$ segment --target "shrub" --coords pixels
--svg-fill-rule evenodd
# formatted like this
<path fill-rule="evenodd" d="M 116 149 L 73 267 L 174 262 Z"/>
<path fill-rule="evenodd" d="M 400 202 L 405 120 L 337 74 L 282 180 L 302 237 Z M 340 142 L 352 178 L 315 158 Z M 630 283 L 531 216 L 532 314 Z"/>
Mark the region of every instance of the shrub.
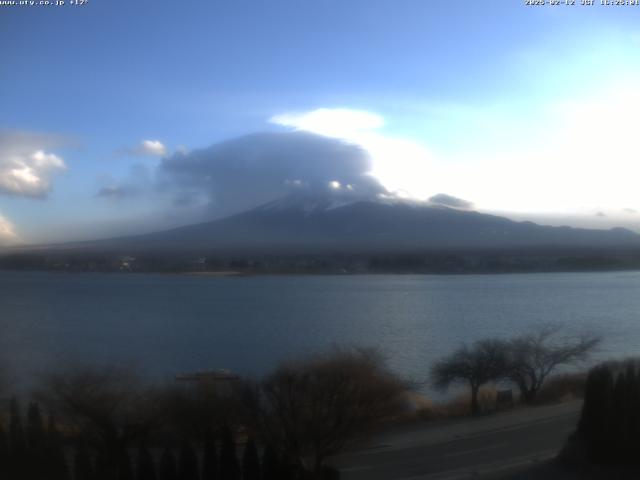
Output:
<path fill-rule="evenodd" d="M 283 364 L 261 384 L 246 388 L 244 399 L 255 428 L 269 444 L 277 447 L 290 463 L 298 470 L 320 472 L 327 457 L 341 452 L 348 442 L 405 409 L 405 384 L 386 368 L 379 355 L 369 350 L 339 350 L 329 355 L 317 357 L 305 361 Z"/>

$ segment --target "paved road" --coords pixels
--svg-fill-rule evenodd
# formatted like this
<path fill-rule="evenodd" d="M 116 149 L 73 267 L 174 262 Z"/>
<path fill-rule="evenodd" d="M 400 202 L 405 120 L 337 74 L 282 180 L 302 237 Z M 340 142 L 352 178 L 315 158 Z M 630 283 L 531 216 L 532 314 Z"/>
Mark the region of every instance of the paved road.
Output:
<path fill-rule="evenodd" d="M 520 469 L 555 456 L 575 427 L 580 407 L 579 401 L 554 406 L 521 409 L 511 412 L 487 417 L 449 422 L 391 433 L 376 439 L 367 448 L 338 457 L 334 463 L 341 469 L 343 480 L 448 480 L 473 477 L 489 477 Z"/>

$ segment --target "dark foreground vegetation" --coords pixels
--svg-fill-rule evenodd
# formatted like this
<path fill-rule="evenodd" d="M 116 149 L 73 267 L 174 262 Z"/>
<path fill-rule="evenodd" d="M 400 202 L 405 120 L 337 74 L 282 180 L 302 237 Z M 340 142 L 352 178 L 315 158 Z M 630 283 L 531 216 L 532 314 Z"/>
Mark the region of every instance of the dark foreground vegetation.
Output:
<path fill-rule="evenodd" d="M 126 368 L 83 367 L 48 376 L 29 398 L 9 398 L 0 412 L 0 479 L 49 480 L 309 480 L 339 478 L 339 472 L 331 467 L 328 460 L 368 434 L 392 422 L 425 419 L 412 406 L 408 384 L 392 373 L 375 351 L 352 348 L 283 364 L 260 381 L 241 380 L 232 375 L 207 374 L 182 376 L 169 385 L 149 385 Z M 436 385 L 443 387 L 455 382 L 465 382 L 471 393 L 471 413 L 480 413 L 479 388 L 491 381 L 501 381 L 520 388 L 520 401 L 526 404 L 567 391 L 569 377 L 549 378 L 556 367 L 584 359 L 600 341 L 595 337 L 559 338 L 557 329 L 545 329 L 508 340 L 483 340 L 461 348 L 435 365 L 432 371 Z M 604 461 L 631 461 L 636 452 L 625 445 L 638 433 L 630 427 L 640 423 L 632 406 L 640 400 L 640 373 L 634 364 L 625 364 L 618 376 L 603 367 L 590 372 L 584 414 L 576 437 L 589 455 Z M 584 383 L 574 375 L 572 388 L 580 390 Z"/>
<path fill-rule="evenodd" d="M 161 387 L 145 384 L 129 372 L 120 369 L 84 368 L 52 376 L 32 397 L 25 416 L 17 399 L 10 400 L 0 423 L 0 478 L 27 480 L 261 480 L 338 479 L 340 474 L 325 463 L 328 457 L 341 451 L 351 440 L 368 432 L 405 409 L 405 384 L 388 371 L 378 356 L 372 351 L 353 350 L 283 365 L 260 382 L 203 380 Z"/>
<path fill-rule="evenodd" d="M 640 404 L 640 362 L 635 359 L 621 362 L 609 362 L 593 368 L 588 374 L 585 390 L 583 409 L 577 430 L 570 440 L 563 454 L 563 458 L 572 462 L 619 467 L 629 467 L 640 468 L 640 445 L 637 440 L 640 436 L 640 412 L 638 408 Z"/>
<path fill-rule="evenodd" d="M 502 477 L 522 480 L 549 479 L 590 479 L 599 480 L 640 478 L 640 445 L 638 441 L 640 434 L 640 362 L 637 358 L 628 360 L 607 362 L 594 367 L 587 373 L 584 389 L 584 401 L 577 427 L 556 459 L 536 465 L 515 474 Z"/>

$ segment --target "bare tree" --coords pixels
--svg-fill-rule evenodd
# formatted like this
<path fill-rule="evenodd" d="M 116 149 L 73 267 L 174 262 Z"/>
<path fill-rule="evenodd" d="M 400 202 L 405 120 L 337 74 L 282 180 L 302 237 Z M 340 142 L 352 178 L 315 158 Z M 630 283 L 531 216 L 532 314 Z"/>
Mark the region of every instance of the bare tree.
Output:
<path fill-rule="evenodd" d="M 161 420 L 161 413 L 153 391 L 142 384 L 137 376 L 125 369 L 84 367 L 50 377 L 44 389 L 39 396 L 50 408 L 58 413 L 83 441 L 95 446 L 102 459 L 102 468 L 107 470 L 116 469 L 123 453 L 131 443 L 147 435 Z"/>
<path fill-rule="evenodd" d="M 471 347 L 464 345 L 449 356 L 437 362 L 431 369 L 431 378 L 436 388 L 446 390 L 451 384 L 458 383 L 466 384 L 470 387 L 471 399 L 471 412 L 475 415 L 480 413 L 478 394 L 481 386 L 491 381 L 497 380 L 505 376 L 507 371 L 508 350 L 505 342 L 494 339 L 484 339 L 474 343 Z"/>
<path fill-rule="evenodd" d="M 247 386 L 244 391 L 244 400 L 254 425 L 268 444 L 279 447 L 297 468 L 318 473 L 323 467 L 326 458 L 339 452 L 356 436 L 364 433 L 381 421 L 400 412 L 404 407 L 405 385 L 385 367 L 379 356 L 374 352 L 366 350 L 337 351 L 332 354 L 296 363 L 283 364 L 260 385 Z"/>
<path fill-rule="evenodd" d="M 542 328 L 535 332 L 520 336 L 513 339 L 509 342 L 508 378 L 517 385 L 521 393 L 521 399 L 527 403 L 535 401 L 537 394 L 547 378 L 559 365 L 568 365 L 577 363 L 586 359 L 602 340 L 599 336 L 591 335 L 584 335 L 576 339 L 559 338 L 560 327 L 547 327 Z"/>

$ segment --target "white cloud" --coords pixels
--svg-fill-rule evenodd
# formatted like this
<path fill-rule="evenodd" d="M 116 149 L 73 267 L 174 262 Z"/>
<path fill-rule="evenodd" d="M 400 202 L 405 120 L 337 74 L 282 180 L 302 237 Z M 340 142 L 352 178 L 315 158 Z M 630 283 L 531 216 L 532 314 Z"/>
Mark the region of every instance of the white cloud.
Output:
<path fill-rule="evenodd" d="M 424 145 L 411 140 L 385 134 L 381 130 L 386 123 L 383 117 L 375 113 L 362 110 L 320 108 L 309 112 L 287 113 L 274 116 L 269 120 L 272 123 L 295 129 L 340 139 L 360 146 L 371 156 L 372 164 L 370 174 L 378 179 L 387 190 L 404 195 L 414 196 L 423 199 L 439 191 L 436 185 L 430 186 L 436 167 L 433 156 Z"/>
<path fill-rule="evenodd" d="M 640 176 L 640 137 L 637 133 L 637 114 L 640 110 L 640 93 L 633 83 L 620 79 L 609 83 L 615 87 L 575 98 L 538 105 L 534 110 L 499 112 L 494 105 L 452 110 L 447 120 L 448 128 L 459 133 L 443 150 L 442 145 L 436 155 L 423 143 L 386 133 L 386 120 L 375 113 L 342 109 L 321 109 L 272 117 L 271 122 L 288 127 L 343 139 L 360 146 L 368 152 L 372 159 L 371 173 L 390 191 L 415 198 L 426 199 L 440 192 L 459 197 L 473 199 L 475 207 L 487 211 L 520 214 L 540 214 L 593 217 L 593 212 L 601 210 L 612 224 L 629 224 L 629 209 L 640 211 L 637 180 Z"/>
<path fill-rule="evenodd" d="M 368 111 L 339 108 L 332 109 L 326 108 L 321 108 L 309 112 L 299 113 L 287 113 L 274 116 L 269 120 L 273 123 L 330 137 L 347 138 L 351 136 L 356 136 L 368 131 L 376 130 L 384 126 L 385 122 L 382 116 Z"/>
<path fill-rule="evenodd" d="M 167 155 L 168 151 L 165 145 L 159 140 L 154 140 L 149 139 L 143 140 L 135 147 L 122 149 L 118 153 L 122 154 L 138 156 L 157 156 L 161 157 Z"/>
<path fill-rule="evenodd" d="M 49 153 L 44 150 L 61 142 L 59 138 L 26 132 L 0 131 L 0 193 L 19 196 L 34 197 L 45 197 L 50 191 L 53 176 L 66 168 L 63 159 L 53 153 Z"/>
<path fill-rule="evenodd" d="M 0 246 L 5 246 L 14 244 L 18 242 L 19 238 L 16 232 L 15 228 L 12 223 L 1 214 L 0 215 Z"/>
<path fill-rule="evenodd" d="M 157 140 L 143 140 L 139 148 L 141 153 L 148 155 L 162 156 L 166 155 L 167 151 L 165 145 L 161 142 Z"/>

